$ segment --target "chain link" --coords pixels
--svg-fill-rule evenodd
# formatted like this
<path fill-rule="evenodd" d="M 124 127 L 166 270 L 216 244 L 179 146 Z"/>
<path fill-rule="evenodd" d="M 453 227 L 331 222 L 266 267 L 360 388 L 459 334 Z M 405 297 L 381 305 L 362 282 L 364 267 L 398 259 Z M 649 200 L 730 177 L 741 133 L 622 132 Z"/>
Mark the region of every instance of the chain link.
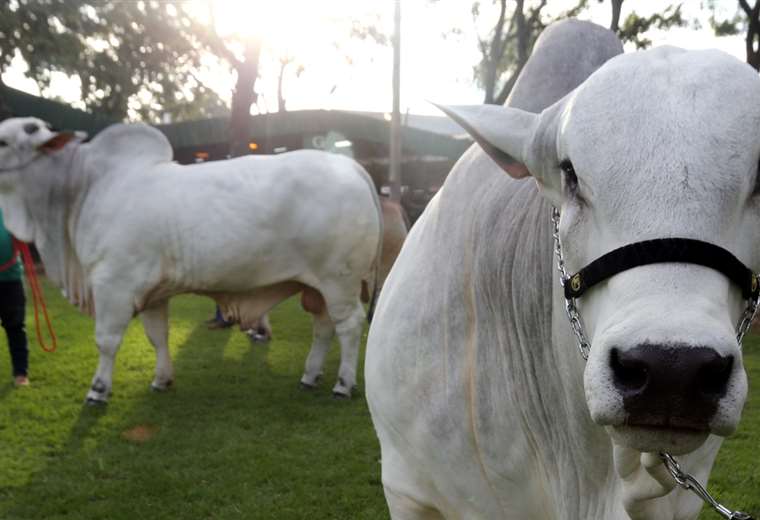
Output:
<path fill-rule="evenodd" d="M 581 318 L 574 299 L 569 299 L 565 298 L 565 310 L 573 332 L 576 338 L 580 353 L 584 360 L 588 359 L 590 351 L 590 344 L 584 332 Z M 557 259 L 557 268 L 560 274 L 560 283 L 563 288 L 569 279 L 561 247 L 559 232 L 559 228 L 560 214 L 557 208 L 553 206 L 552 213 L 554 248 L 554 252 Z"/>
<path fill-rule="evenodd" d="M 661 453 L 660 456 L 666 468 L 680 487 L 693 492 L 725 518 L 729 520 L 754 520 L 751 516 L 740 511 L 732 511 L 716 501 L 698 481 L 695 477 L 683 471 L 675 458 L 668 453 Z M 574 299 L 565 299 L 565 309 L 572 330 L 576 338 L 580 353 L 584 360 L 588 359 L 591 346 L 584 332 L 582 320 Z M 552 207 L 552 213 L 554 252 L 557 259 L 557 268 L 560 274 L 560 283 L 563 288 L 569 280 L 561 245 L 559 229 L 560 221 L 560 212 L 556 207 Z M 749 330 L 758 310 L 759 297 L 748 298 L 747 305 L 737 326 L 737 334 L 736 338 L 740 349 L 745 335 Z"/>
<path fill-rule="evenodd" d="M 660 453 L 660 457 L 668 471 L 679 486 L 694 493 L 723 517 L 729 520 L 753 520 L 749 514 L 739 511 L 732 511 L 716 501 L 696 479 L 696 478 L 682 470 L 679 464 L 673 456 L 667 453 Z"/>
<path fill-rule="evenodd" d="M 750 298 L 737 328 L 737 339 L 740 349 L 742 348 L 743 339 L 745 335 L 749 330 L 755 318 L 758 308 L 758 298 Z M 760 276 L 759 274 L 754 276 Z"/>

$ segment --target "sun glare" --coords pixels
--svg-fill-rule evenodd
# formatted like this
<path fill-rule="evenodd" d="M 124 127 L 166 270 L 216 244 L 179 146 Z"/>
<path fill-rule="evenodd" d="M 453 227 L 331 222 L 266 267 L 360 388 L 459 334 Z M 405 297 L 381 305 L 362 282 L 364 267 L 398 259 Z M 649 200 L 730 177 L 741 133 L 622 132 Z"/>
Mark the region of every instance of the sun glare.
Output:
<path fill-rule="evenodd" d="M 211 7 L 217 30 L 221 35 L 236 35 L 242 37 L 258 37 L 268 49 L 278 54 L 293 54 L 307 48 L 324 26 L 329 23 L 329 15 L 322 2 L 305 2 L 301 0 L 281 0 L 277 1 L 257 0 L 213 0 Z"/>

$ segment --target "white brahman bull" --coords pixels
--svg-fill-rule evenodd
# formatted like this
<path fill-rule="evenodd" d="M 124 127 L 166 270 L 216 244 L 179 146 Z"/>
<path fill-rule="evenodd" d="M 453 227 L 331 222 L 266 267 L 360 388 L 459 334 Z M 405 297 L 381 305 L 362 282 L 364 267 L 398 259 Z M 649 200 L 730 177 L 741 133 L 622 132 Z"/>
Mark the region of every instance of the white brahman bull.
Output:
<path fill-rule="evenodd" d="M 382 480 L 393 519 L 616 519 L 679 520 L 696 518 L 702 501 L 675 485 L 656 454 L 664 450 L 680 456 L 681 465 L 705 483 L 722 439 L 736 429 L 748 387 L 734 328 L 746 305 L 737 286 L 719 271 L 691 263 L 658 263 L 627 270 L 596 286 L 577 302 L 592 349 L 585 366 L 564 311 L 565 302 L 553 256 L 551 205 L 561 210 L 560 237 L 570 273 L 617 247 L 651 238 L 684 237 L 718 244 L 756 271 L 760 264 L 760 184 L 757 179 L 760 150 L 760 80 L 752 68 L 719 51 L 685 51 L 669 47 L 620 56 L 622 45 L 609 31 L 585 22 L 566 21 L 545 30 L 506 105 L 446 108 L 479 141 L 460 160 L 412 230 L 385 285 L 369 335 L 365 369 L 367 397 L 382 449 Z"/>
<path fill-rule="evenodd" d="M 382 247 L 378 266 L 377 281 L 373 279 L 364 279 L 362 285 L 362 300 L 366 303 L 371 301 L 371 291 L 381 289 L 400 251 L 408 232 L 408 219 L 402 206 L 398 203 L 386 197 L 380 197 L 380 202 L 383 224 Z M 253 341 L 268 341 L 273 337 L 272 328 L 266 313 L 253 328 L 247 332 Z"/>
<path fill-rule="evenodd" d="M 100 354 L 98 367 L 87 395 L 88 402 L 105 402 L 111 390 L 113 363 L 125 329 L 133 316 L 140 313 L 146 333 L 156 350 L 157 360 L 153 389 L 165 389 L 174 379 L 168 347 L 168 301 L 171 296 L 189 292 L 210 296 L 220 304 L 226 316 L 248 329 L 276 303 L 301 291 L 305 308 L 314 314 L 314 339 L 301 383 L 314 386 L 335 332 L 341 345 L 341 361 L 335 395 L 349 396 L 355 382 L 364 311 L 359 300 L 362 278 L 368 276 L 378 252 L 382 226 L 379 202 L 369 175 L 352 159 L 317 151 L 300 151 L 274 156 L 258 156 L 187 166 L 172 163 L 172 149 L 162 133 L 145 125 L 112 125 L 86 144 L 68 134 L 53 132 L 38 118 L 17 118 L 0 122 L 0 204 L 8 229 L 21 240 L 35 242 L 50 279 L 60 287 L 71 302 L 95 317 L 95 335 Z"/>

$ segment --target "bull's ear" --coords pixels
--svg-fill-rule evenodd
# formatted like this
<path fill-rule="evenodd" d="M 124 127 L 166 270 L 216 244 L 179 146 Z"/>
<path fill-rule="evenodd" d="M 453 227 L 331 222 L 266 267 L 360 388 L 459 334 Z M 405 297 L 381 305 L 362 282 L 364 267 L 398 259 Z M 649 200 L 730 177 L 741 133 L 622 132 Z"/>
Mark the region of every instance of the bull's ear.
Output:
<path fill-rule="evenodd" d="M 465 129 L 471 136 L 496 163 L 510 175 L 515 178 L 521 178 L 531 175 L 528 165 L 529 159 L 528 155 L 539 120 L 539 115 L 513 108 L 496 105 L 473 105 L 447 106 L 435 105 Z"/>
<path fill-rule="evenodd" d="M 37 146 L 38 150 L 45 153 L 51 153 L 62 149 L 64 146 L 77 137 L 76 133 L 70 132 L 59 132 L 46 141 Z"/>

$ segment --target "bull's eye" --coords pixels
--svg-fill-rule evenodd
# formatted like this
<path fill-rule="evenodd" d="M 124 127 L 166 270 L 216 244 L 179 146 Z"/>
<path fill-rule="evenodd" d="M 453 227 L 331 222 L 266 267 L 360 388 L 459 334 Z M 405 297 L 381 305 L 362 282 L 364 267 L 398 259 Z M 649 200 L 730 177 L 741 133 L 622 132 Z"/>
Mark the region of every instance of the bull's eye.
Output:
<path fill-rule="evenodd" d="M 569 194 L 574 194 L 577 192 L 578 184 L 578 180 L 573 165 L 569 159 L 565 159 L 560 162 L 559 166 L 562 171 L 564 175 L 564 179 L 567 190 Z"/>
<path fill-rule="evenodd" d="M 9 145 L 8 144 L 5 140 L 0 140 L 0 147 L 4 147 Z"/>

